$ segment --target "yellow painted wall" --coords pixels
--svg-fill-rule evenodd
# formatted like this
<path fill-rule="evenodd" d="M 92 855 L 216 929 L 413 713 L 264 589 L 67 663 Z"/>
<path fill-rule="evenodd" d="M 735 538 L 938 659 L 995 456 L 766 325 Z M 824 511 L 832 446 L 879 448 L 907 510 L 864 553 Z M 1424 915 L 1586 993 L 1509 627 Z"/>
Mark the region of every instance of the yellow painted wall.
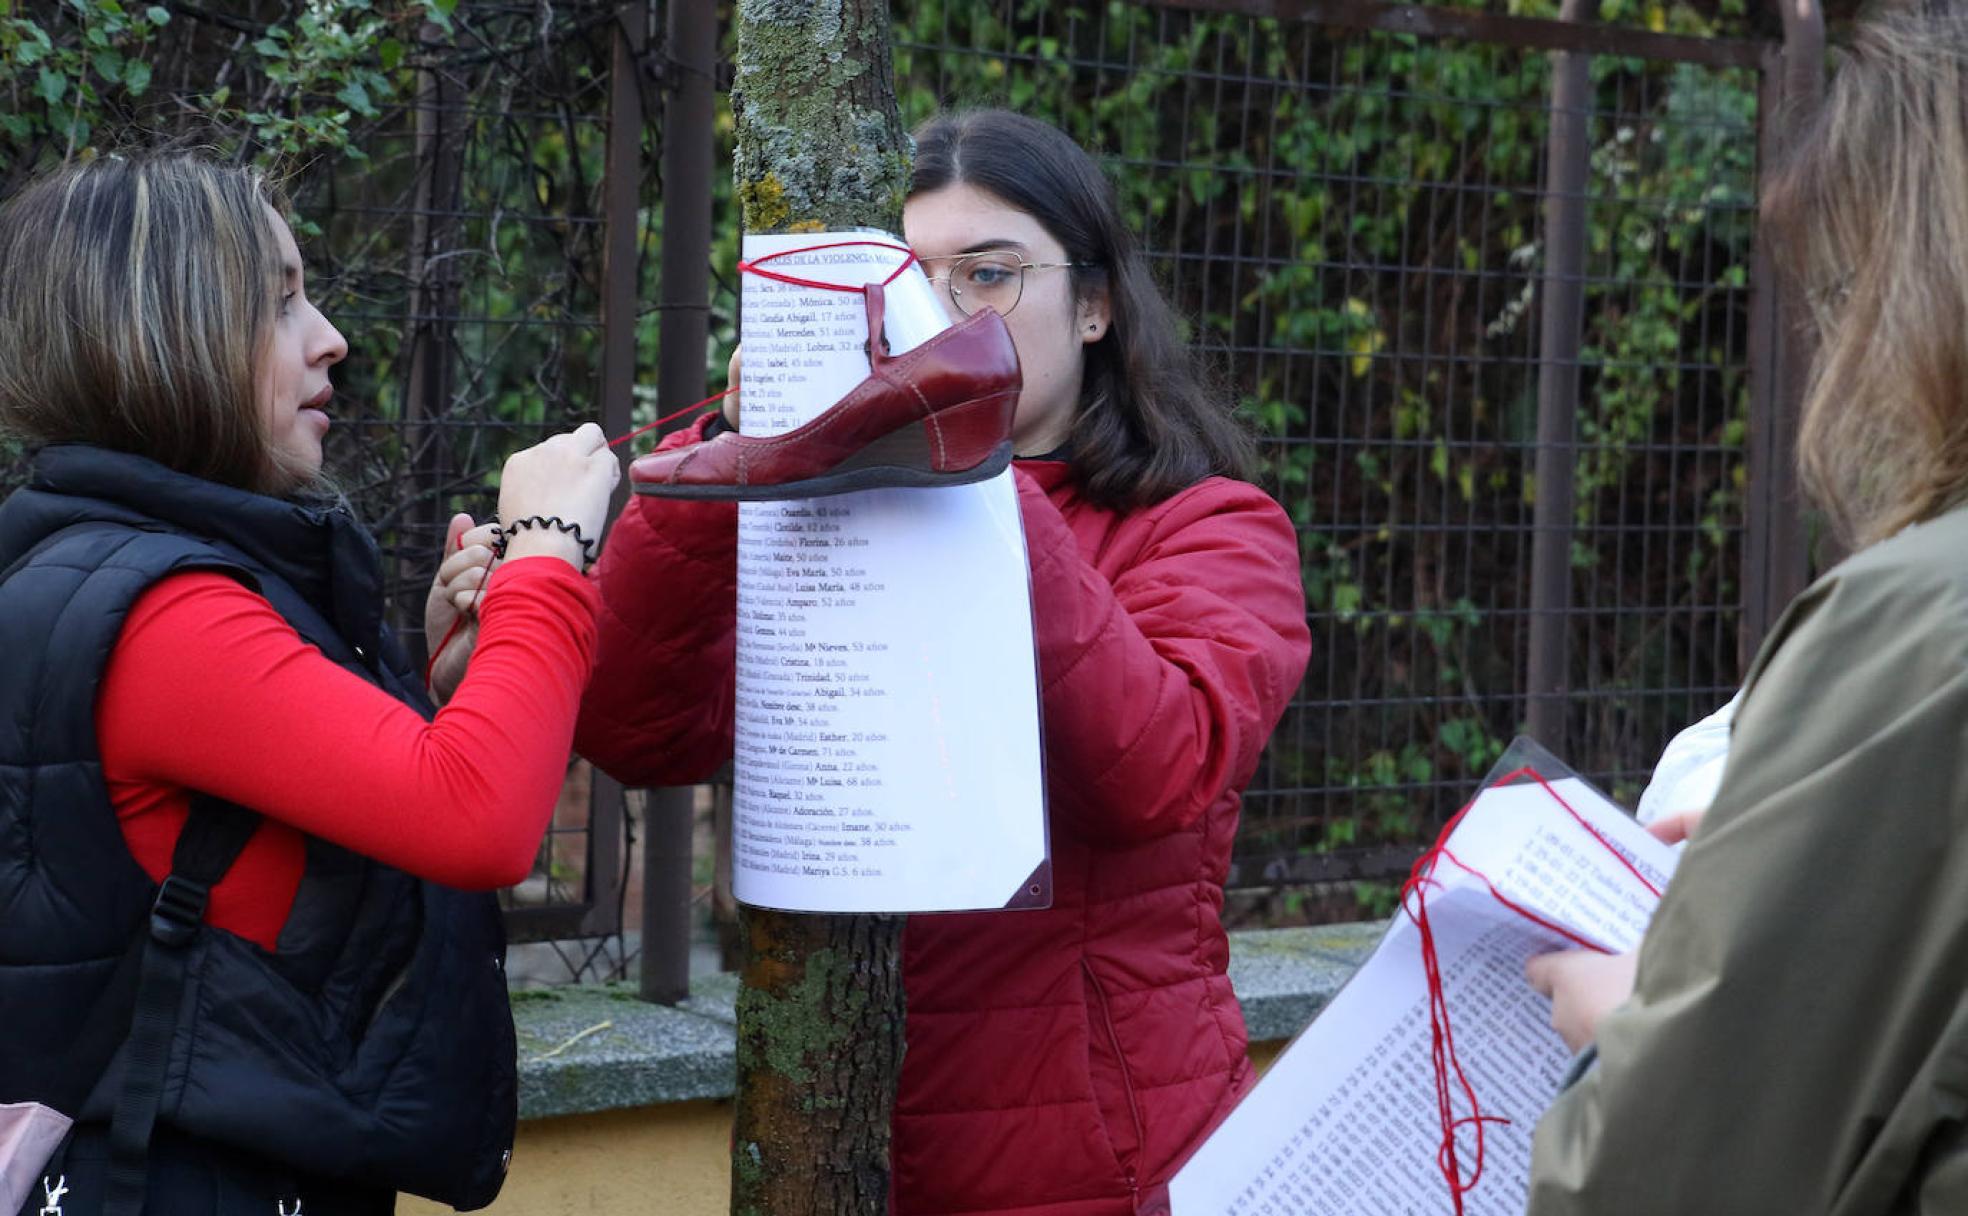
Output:
<path fill-rule="evenodd" d="M 1259 1075 L 1263 1075 L 1287 1045 L 1287 1040 L 1276 1041 L 1256 1042 L 1249 1044 L 1248 1055 Z"/>
<path fill-rule="evenodd" d="M 485 1211 L 492 1216 L 725 1216 L 729 1209 L 729 1152 L 733 1115 L 730 1101 L 701 1101 L 656 1107 L 531 1121 L 520 1125 L 511 1171 L 498 1201 Z M 446 1216 L 450 1208 L 407 1196 L 397 1204 L 400 1216 Z M 1285 1043 L 1253 1043 L 1249 1054 L 1260 1071 L 1269 1067 Z"/>
<path fill-rule="evenodd" d="M 523 1122 L 520 1127 L 510 1171 L 499 1199 L 486 1212 L 496 1216 L 725 1216 L 729 1209 L 729 1151 L 733 1110 L 730 1101 L 698 1101 L 664 1106 Z M 451 1208 L 405 1195 L 396 1207 L 400 1216 L 449 1216 Z"/>

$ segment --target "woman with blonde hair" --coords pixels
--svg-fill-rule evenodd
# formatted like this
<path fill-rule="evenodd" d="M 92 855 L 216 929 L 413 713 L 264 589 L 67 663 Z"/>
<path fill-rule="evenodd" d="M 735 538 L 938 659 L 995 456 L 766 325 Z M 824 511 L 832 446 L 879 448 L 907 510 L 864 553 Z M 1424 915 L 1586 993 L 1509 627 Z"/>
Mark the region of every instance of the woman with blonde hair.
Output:
<path fill-rule="evenodd" d="M 1968 17 L 1935 9 L 1881 14 L 1860 24 L 1821 108 L 1765 196 L 1766 219 L 1789 243 L 1816 313 L 1821 343 L 1803 415 L 1799 454 L 1810 493 L 1858 549 L 1793 602 L 1754 664 L 1739 706 L 1726 773 L 1642 944 L 1632 998 L 1597 1023 L 1596 1060 L 1550 1110 L 1537 1129 L 1530 1210 L 1538 1216 L 1670 1212 L 1863 1214 L 1968 1210 L 1968 789 L 1968 351 Z"/>
<path fill-rule="evenodd" d="M 556 801 L 594 642 L 594 596 L 580 574 L 618 470 L 592 424 L 512 457 L 499 490 L 507 556 L 484 597 L 475 659 L 440 712 L 383 624 L 379 550 L 344 506 L 317 488 L 343 338 L 306 298 L 301 260 L 274 191 L 257 175 L 194 157 L 161 155 L 73 164 L 30 185 L 0 212 L 0 426 L 36 449 L 27 483 L 0 508 L 0 1212 L 388 1213 L 399 1189 L 474 1208 L 496 1195 L 512 1145 L 515 1065 L 499 913 L 490 891 L 526 875 Z M 444 628 L 456 605 L 439 598 L 427 623 Z"/>

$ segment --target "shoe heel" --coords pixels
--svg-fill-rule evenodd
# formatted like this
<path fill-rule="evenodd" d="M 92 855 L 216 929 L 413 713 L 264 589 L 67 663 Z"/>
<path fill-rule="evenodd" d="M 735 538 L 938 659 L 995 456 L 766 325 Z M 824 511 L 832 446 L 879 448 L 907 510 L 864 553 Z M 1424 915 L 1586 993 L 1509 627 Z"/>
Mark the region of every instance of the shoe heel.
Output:
<path fill-rule="evenodd" d="M 977 397 L 934 413 L 907 430 L 921 430 L 929 452 L 928 467 L 940 474 L 955 474 L 969 471 L 992 459 L 1000 446 L 1008 440 L 1019 392 L 1014 388 Z"/>
<path fill-rule="evenodd" d="M 899 428 L 868 444 L 830 472 L 833 477 L 876 469 L 908 472 L 910 485 L 961 484 L 955 480 L 993 458 L 996 448 L 1007 439 L 1017 394 L 1015 390 L 985 395 L 952 405 L 924 419 Z"/>

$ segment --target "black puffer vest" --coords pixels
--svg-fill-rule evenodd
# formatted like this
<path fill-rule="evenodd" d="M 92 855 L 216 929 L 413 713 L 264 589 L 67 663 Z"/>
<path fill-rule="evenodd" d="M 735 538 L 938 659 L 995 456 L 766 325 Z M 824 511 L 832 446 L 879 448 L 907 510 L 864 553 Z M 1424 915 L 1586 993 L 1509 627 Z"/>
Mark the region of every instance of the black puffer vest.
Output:
<path fill-rule="evenodd" d="M 108 1061 L 76 1059 L 81 1016 L 105 1000 L 122 1000 L 119 964 L 144 935 L 158 890 L 125 847 L 104 783 L 92 719 L 98 682 L 130 606 L 147 587 L 175 571 L 220 570 L 260 592 L 314 647 L 428 716 L 432 711 L 416 677 L 381 622 L 380 556 L 373 542 L 345 511 L 272 499 L 177 474 L 141 457 L 61 444 L 38 454 L 29 485 L 0 505 L 0 1101 L 42 1100 L 71 1089 L 80 1069 L 98 1075 L 79 1111 L 82 1124 L 107 1121 L 129 1064 L 127 1042 Z M 310 838 L 304 877 L 275 952 L 209 927 L 193 940 L 157 1118 L 166 1134 L 245 1150 L 310 1177 L 413 1192 L 465 1209 L 489 1204 L 501 1183 L 515 1125 L 515 1047 L 503 971 L 504 933 L 493 896 L 450 891 Z"/>

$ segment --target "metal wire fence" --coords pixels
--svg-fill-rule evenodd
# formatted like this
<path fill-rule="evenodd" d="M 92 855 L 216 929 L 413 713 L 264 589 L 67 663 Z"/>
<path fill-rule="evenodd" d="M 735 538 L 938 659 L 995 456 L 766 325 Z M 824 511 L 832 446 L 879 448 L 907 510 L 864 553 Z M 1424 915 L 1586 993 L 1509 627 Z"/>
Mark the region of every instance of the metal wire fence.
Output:
<path fill-rule="evenodd" d="M 1361 5 L 1303 6 L 1324 15 L 1281 20 L 1274 4 L 1223 2 L 1167 5 L 929 4 L 898 13 L 898 76 L 912 120 L 941 105 L 1002 104 L 1054 121 L 1103 153 L 1173 299 L 1263 440 L 1267 483 L 1298 524 L 1314 644 L 1311 666 L 1247 796 L 1230 885 L 1291 893 L 1260 908 L 1269 917 L 1304 915 L 1307 891 L 1338 883 L 1330 914 L 1388 907 L 1390 885 L 1528 722 L 1581 771 L 1631 802 L 1666 738 L 1732 693 L 1743 661 L 1746 446 L 1752 415 L 1752 281 L 1760 102 L 1770 48 L 1716 39 L 1596 39 L 1603 54 L 1572 58 L 1584 85 L 1554 107 L 1554 42 L 1595 46 L 1594 32 L 1443 10 L 1452 34 L 1414 33 L 1416 11 Z M 1552 205 L 1560 194 L 1574 232 L 1575 265 L 1555 265 Z M 1531 697 L 1540 651 L 1559 697 Z M 1554 407 L 1570 416 L 1569 436 L 1539 435 Z M 1574 185 L 1554 185 L 1554 154 L 1576 161 Z M 1558 537 L 1556 569 L 1534 556 L 1539 535 Z M 1537 472 L 1555 454 L 1568 502 Z M 1546 297 L 1575 296 L 1554 330 Z M 1538 601 L 1539 574 L 1559 593 Z"/>
<path fill-rule="evenodd" d="M 949 106 L 1004 105 L 1057 123 L 1105 158 L 1164 283 L 1232 402 L 1263 435 L 1264 480 L 1298 525 L 1314 646 L 1311 667 L 1250 788 L 1232 870 L 1233 916 L 1350 915 L 1384 908 L 1396 877 L 1526 723 L 1585 774 L 1631 800 L 1668 735 L 1730 695 L 1749 647 L 1783 598 L 1755 549 L 1785 505 L 1748 475 L 1752 451 L 1781 418 L 1784 348 L 1767 322 L 1775 289 L 1755 246 L 1756 177 L 1779 56 L 1766 44 L 1368 3 L 1177 0 L 1138 5 L 1068 0 L 924 1 L 894 6 L 896 81 L 907 123 Z M 503 456 L 551 431 L 600 414 L 612 434 L 655 412 L 660 217 L 684 195 L 712 209 L 711 365 L 735 338 L 737 217 L 722 167 L 658 183 L 660 117 L 679 70 L 662 42 L 661 6 L 588 0 L 545 6 L 488 1 L 457 5 L 451 30 L 425 29 L 414 53 L 416 89 L 363 125 L 353 157 L 310 165 L 293 183 L 315 295 L 351 339 L 330 460 L 389 561 L 393 619 L 416 641 L 425 586 L 452 511 L 487 511 Z M 599 942 L 568 951 L 576 977 L 621 971 L 621 899 L 631 883 L 624 793 L 577 762 L 534 878 L 512 897 L 515 936 Z M 223 26 L 198 53 L 222 57 L 234 30 Z"/>
<path fill-rule="evenodd" d="M 351 47 L 355 61 L 401 86 L 354 121 L 347 152 L 285 164 L 298 238 L 308 262 L 309 294 L 347 335 L 352 353 L 339 368 L 326 467 L 383 548 L 391 621 L 421 661 L 424 595 L 454 511 L 485 518 L 495 506 L 497 473 L 509 452 L 602 413 L 626 429 L 635 398 L 626 377 L 604 378 L 611 351 L 623 369 L 654 350 L 654 327 L 632 304 L 655 296 L 654 215 L 660 90 L 640 88 L 657 7 L 582 0 L 548 6 L 484 0 L 455 6 L 448 20 L 387 27 L 396 48 Z M 251 0 L 218 14 L 184 5 L 146 48 L 158 86 L 116 115 L 121 128 L 92 134 L 110 149 L 191 142 L 245 158 L 264 152 L 269 118 L 258 112 L 227 126 L 206 116 L 218 87 L 273 109 L 351 117 L 351 96 L 289 96 L 285 84 L 301 71 L 290 33 L 296 22 L 329 13 L 280 0 Z M 566 949 L 566 971 L 577 976 L 620 973 L 622 898 L 626 879 L 622 790 L 574 762 L 531 878 L 505 895 L 513 938 L 589 941 Z M 1 476 L 14 485 L 24 470 L 15 450 Z M 5 180 L 20 181 L 33 166 L 6 164 Z"/>
<path fill-rule="evenodd" d="M 351 348 L 328 456 L 358 512 L 378 533 L 389 569 L 393 619 L 413 644 L 424 642 L 420 607 L 452 513 L 489 514 L 498 471 L 508 453 L 606 412 L 626 424 L 632 406 L 628 385 L 604 382 L 608 346 L 653 346 L 653 334 L 631 308 L 610 316 L 609 287 L 634 299 L 654 299 L 653 233 L 644 218 L 655 201 L 656 125 L 645 121 L 640 57 L 617 58 L 625 41 L 645 46 L 654 8 L 592 2 L 555 5 L 484 3 L 458 6 L 450 31 L 431 30 L 413 96 L 385 116 L 363 142 L 364 159 L 319 165 L 301 178 L 296 210 L 322 224 L 309 249 L 327 312 L 348 331 Z M 509 927 L 517 939 L 591 940 L 563 952 L 570 975 L 618 975 L 624 966 L 619 934 L 627 874 L 622 790 L 575 762 L 531 878 L 508 894 Z M 628 132 L 630 157 L 611 156 L 610 129 Z M 634 184 L 624 197 L 605 188 L 625 164 Z M 630 259 L 610 255 L 610 233 L 629 238 Z M 624 65 L 634 76 L 624 93 L 613 76 Z"/>

